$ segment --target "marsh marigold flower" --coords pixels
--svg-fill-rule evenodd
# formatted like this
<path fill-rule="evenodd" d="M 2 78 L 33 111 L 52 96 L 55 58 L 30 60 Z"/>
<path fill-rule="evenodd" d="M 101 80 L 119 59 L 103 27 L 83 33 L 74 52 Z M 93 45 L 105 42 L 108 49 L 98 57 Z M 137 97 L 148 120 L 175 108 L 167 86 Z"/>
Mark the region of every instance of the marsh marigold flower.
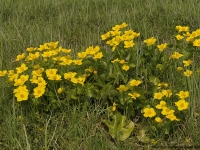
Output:
<path fill-rule="evenodd" d="M 1 77 L 6 75 L 7 74 L 7 70 L 2 70 L 4 71 L 0 71 L 0 75 Z"/>
<path fill-rule="evenodd" d="M 117 88 L 116 89 L 120 92 L 127 91 L 128 89 L 129 88 L 124 85 L 121 85 Z"/>
<path fill-rule="evenodd" d="M 24 57 L 25 59 L 25 53 L 22 54 L 17 56 L 16 61 L 19 61 L 23 59 Z"/>
<path fill-rule="evenodd" d="M 101 59 L 103 57 L 103 53 L 102 52 L 98 52 L 100 53 L 95 54 L 93 58 L 96 59 Z"/>
<path fill-rule="evenodd" d="M 128 71 L 129 70 L 129 66 L 127 65 L 123 65 L 122 68 L 123 70 Z"/>
<path fill-rule="evenodd" d="M 22 63 L 24 64 L 21 64 L 21 66 L 16 68 L 17 72 L 17 73 L 21 73 L 27 70 L 29 68 L 25 65 L 27 64 Z"/>
<path fill-rule="evenodd" d="M 171 58 L 178 59 L 181 57 L 183 57 L 183 54 L 181 54 L 178 52 L 174 52 L 171 56 Z"/>
<path fill-rule="evenodd" d="M 160 117 L 156 117 L 155 120 L 155 121 L 159 123 L 163 122 L 163 121 Z"/>
<path fill-rule="evenodd" d="M 166 119 L 167 118 L 171 121 L 176 121 L 174 120 L 179 121 L 181 120 L 177 118 L 174 114 L 175 113 L 171 113 L 171 114 L 166 115 Z"/>
<path fill-rule="evenodd" d="M 162 99 L 163 95 L 161 92 L 157 92 L 159 93 L 154 93 L 154 98 L 160 100 Z"/>
<path fill-rule="evenodd" d="M 177 40 L 180 40 L 184 38 L 184 36 L 182 36 L 178 34 L 178 35 L 175 36 Z"/>
<path fill-rule="evenodd" d="M 134 99 L 137 99 L 135 98 L 140 97 L 140 94 L 139 94 L 135 92 L 134 93 L 130 94 L 132 93 L 128 93 L 128 97 L 129 96 Z"/>
<path fill-rule="evenodd" d="M 33 89 L 34 93 L 32 94 L 36 97 L 34 98 L 39 98 L 40 97 L 44 94 L 45 90 L 45 86 L 39 86 Z"/>
<path fill-rule="evenodd" d="M 157 44 L 157 48 L 160 49 L 158 50 L 162 52 L 167 46 L 167 43 L 162 44 L 158 45 Z"/>
<path fill-rule="evenodd" d="M 182 71 L 184 69 L 181 67 L 177 67 L 178 72 L 179 71 Z"/>
<path fill-rule="evenodd" d="M 152 37 L 151 38 L 144 40 L 144 43 L 148 44 L 147 45 L 147 46 L 151 46 L 152 45 L 156 42 L 156 38 Z"/>
<path fill-rule="evenodd" d="M 129 86 L 137 86 L 142 83 L 140 80 L 136 80 L 134 79 L 132 80 L 131 80 L 129 84 L 131 85 Z"/>
<path fill-rule="evenodd" d="M 162 110 L 161 114 L 164 115 L 168 115 L 174 113 L 176 111 L 169 109 L 171 108 L 165 107 L 163 107 Z"/>
<path fill-rule="evenodd" d="M 163 109 L 161 108 L 166 107 L 166 102 L 164 101 L 160 101 L 160 104 L 156 105 L 157 110 L 158 109 Z"/>
<path fill-rule="evenodd" d="M 175 95 L 179 96 L 180 99 L 184 99 L 188 97 L 189 97 L 189 92 L 187 91 L 181 91 L 177 94 Z"/>
<path fill-rule="evenodd" d="M 151 118 L 155 116 L 156 114 L 155 110 L 152 108 L 144 108 L 143 113 L 144 111 L 144 117 L 148 117 Z"/>
<path fill-rule="evenodd" d="M 175 103 L 176 107 L 177 106 L 179 111 L 185 110 L 189 108 L 188 107 L 189 103 L 182 99 L 183 100 L 180 100 L 176 102 Z"/>
<path fill-rule="evenodd" d="M 185 67 L 191 65 L 192 63 L 193 62 L 189 59 L 190 60 L 184 60 L 183 62 Z"/>
<path fill-rule="evenodd" d="M 131 41 L 124 41 L 124 48 L 130 48 L 134 46 L 135 45 L 133 41 L 134 40 L 129 40 Z"/>
<path fill-rule="evenodd" d="M 196 39 L 193 43 L 193 46 L 199 47 L 200 45 L 200 39 Z"/>
<path fill-rule="evenodd" d="M 193 72 L 191 70 L 187 70 L 184 72 L 184 76 L 189 77 L 191 76 Z"/>

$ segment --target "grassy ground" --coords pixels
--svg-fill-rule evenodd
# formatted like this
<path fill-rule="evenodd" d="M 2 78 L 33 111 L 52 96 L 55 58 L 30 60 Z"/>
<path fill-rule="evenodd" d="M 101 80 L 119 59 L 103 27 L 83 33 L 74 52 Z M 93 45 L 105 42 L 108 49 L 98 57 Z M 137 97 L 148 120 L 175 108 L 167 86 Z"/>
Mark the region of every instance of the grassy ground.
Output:
<path fill-rule="evenodd" d="M 175 1 L 171 0 L 166 1 L 160 0 L 89 0 L 22 0 L 18 1 L 10 0 L 1 0 L 0 5 L 0 70 L 14 68 L 13 61 L 17 55 L 25 51 L 26 47 L 37 46 L 43 43 L 53 41 L 59 41 L 63 47 L 74 49 L 74 54 L 78 51 L 91 45 L 102 45 L 100 35 L 109 30 L 113 25 L 125 22 L 134 30 L 141 33 L 141 40 L 153 36 L 158 37 L 162 41 L 173 41 L 172 37 L 175 35 L 175 25 L 188 25 L 192 30 L 199 28 L 200 4 L 199 0 L 192 0 L 188 1 L 180 0 Z M 0 149 L 84 149 L 137 149 L 151 148 L 151 146 L 141 144 L 132 137 L 123 143 L 112 140 L 103 125 L 100 116 L 104 110 L 98 106 L 92 106 L 88 110 L 81 111 L 75 107 L 63 108 L 57 112 L 53 111 L 49 114 L 37 115 L 35 108 L 24 109 L 16 103 L 12 98 L 12 93 L 9 92 L 4 81 L 0 80 L 0 122 L 1 126 L 0 139 Z M 171 137 L 169 141 L 159 141 L 167 147 L 174 144 L 179 145 L 185 143 L 189 145 L 197 145 L 200 140 L 198 136 L 200 123 L 199 119 L 187 117 L 183 130 L 177 131 L 178 134 Z M 195 77 L 193 87 L 194 95 L 199 95 L 198 84 L 198 77 Z M 194 101 L 200 101 L 195 96 Z M 200 113 L 200 108 L 195 111 Z M 185 142 L 186 137 L 189 142 Z"/>

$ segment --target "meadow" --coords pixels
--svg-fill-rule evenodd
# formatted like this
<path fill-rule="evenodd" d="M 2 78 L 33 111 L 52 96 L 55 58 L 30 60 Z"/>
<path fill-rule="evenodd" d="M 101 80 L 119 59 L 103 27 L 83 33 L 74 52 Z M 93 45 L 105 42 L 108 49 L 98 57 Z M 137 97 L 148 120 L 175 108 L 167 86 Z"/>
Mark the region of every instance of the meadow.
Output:
<path fill-rule="evenodd" d="M 10 0 L 2 0 L 0 4 L 0 70 L 14 69 L 21 63 L 14 61 L 19 54 L 26 52 L 26 49 L 30 47 L 36 47 L 47 42 L 54 42 L 58 41 L 62 47 L 72 50 L 71 56 L 76 57 L 77 53 L 83 51 L 90 46 L 97 45 L 106 49 L 106 44 L 100 37 L 114 26 L 126 22 L 130 28 L 139 33 L 137 46 L 140 47 L 143 41 L 151 37 L 155 37 L 159 43 L 171 43 L 179 47 L 179 51 L 187 47 L 178 43 L 175 37 L 177 35 L 176 26 L 188 26 L 191 32 L 199 28 L 200 4 L 199 0 L 192 0 L 188 1 L 182 0 L 168 0 L 164 1 L 160 0 L 66 0 L 31 0 L 22 0 L 18 1 Z M 93 150 L 106 149 L 116 150 L 124 149 L 163 149 L 196 149 L 200 148 L 199 140 L 200 126 L 200 121 L 199 78 L 198 74 L 192 75 L 189 79 L 182 76 L 170 66 L 158 76 L 167 81 L 173 88 L 177 86 L 176 92 L 188 88 L 190 92 L 189 103 L 189 110 L 182 116 L 183 120 L 178 126 L 172 129 L 173 134 L 165 134 L 165 130 L 157 133 L 147 133 L 147 135 L 153 134 L 155 137 L 148 142 L 141 142 L 137 137 L 136 133 L 132 133 L 130 137 L 123 141 L 116 140 L 111 137 L 103 120 L 107 117 L 106 108 L 102 106 L 102 100 L 92 102 L 87 104 L 87 107 L 73 104 L 60 106 L 57 109 L 47 110 L 32 106 L 24 101 L 18 103 L 4 78 L 0 78 L 0 122 L 1 126 L 0 139 L 0 147 L 2 150 L 13 149 L 36 149 L 40 150 L 45 149 L 68 149 L 72 150 L 79 149 Z M 199 51 L 198 46 L 192 55 L 193 61 L 193 70 L 199 70 Z M 166 54 L 166 56 L 172 53 L 169 49 Z M 151 74 L 156 74 L 153 70 Z M 174 84 L 177 80 L 178 85 Z M 174 46 L 174 49 L 178 48 Z"/>

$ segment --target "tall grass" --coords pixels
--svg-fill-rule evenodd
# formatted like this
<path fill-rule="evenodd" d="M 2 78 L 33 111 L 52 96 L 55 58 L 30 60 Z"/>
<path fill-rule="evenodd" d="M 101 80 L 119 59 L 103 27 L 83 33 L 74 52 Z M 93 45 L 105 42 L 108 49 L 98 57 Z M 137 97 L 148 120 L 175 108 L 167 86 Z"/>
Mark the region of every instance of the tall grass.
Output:
<path fill-rule="evenodd" d="M 152 36 L 159 37 L 160 42 L 174 41 L 175 25 L 185 25 L 190 26 L 191 30 L 199 28 L 200 4 L 199 0 L 192 0 L 188 1 L 180 0 L 175 1 L 171 0 L 166 1 L 160 0 L 88 0 L 22 0 L 18 1 L 10 0 L 2 0 L 0 3 L 0 70 L 14 68 L 13 62 L 17 54 L 24 52 L 27 47 L 36 46 L 45 42 L 55 41 L 59 41 L 63 47 L 70 48 L 74 51 L 74 55 L 79 51 L 91 45 L 99 45 L 104 46 L 100 39 L 100 35 L 109 30 L 114 25 L 124 22 L 128 23 L 131 28 L 138 32 L 141 32 L 141 40 Z M 12 95 L 6 87 L 6 83 L 0 79 L 0 121 L 1 125 L 0 140 L 0 148 L 3 149 L 132 149 L 138 146 L 142 149 L 146 146 L 141 144 L 133 138 L 122 143 L 112 140 L 105 130 L 100 117 L 104 110 L 98 106 L 94 106 L 85 110 L 80 110 L 75 107 L 67 108 L 55 111 L 50 114 L 45 114 L 41 115 L 35 114 L 36 110 L 27 105 L 28 109 L 24 109 L 12 99 Z M 200 114 L 199 103 L 199 76 L 195 76 L 188 85 L 192 92 L 191 105 L 193 112 L 188 115 L 182 131 L 181 129 L 178 134 L 171 137 L 171 141 L 162 141 L 160 142 L 171 144 L 183 144 L 188 137 L 190 143 L 185 144 L 197 145 L 200 140 L 198 136 L 200 123 L 197 112 Z"/>

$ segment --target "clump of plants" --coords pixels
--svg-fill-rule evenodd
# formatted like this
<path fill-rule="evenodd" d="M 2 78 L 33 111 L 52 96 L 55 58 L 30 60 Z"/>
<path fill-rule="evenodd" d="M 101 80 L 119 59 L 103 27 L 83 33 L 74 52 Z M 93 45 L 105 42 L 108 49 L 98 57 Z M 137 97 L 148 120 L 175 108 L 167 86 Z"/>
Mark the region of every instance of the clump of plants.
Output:
<path fill-rule="evenodd" d="M 79 105 L 81 108 L 86 107 L 92 100 L 92 104 L 101 101 L 102 108 L 106 108 L 108 116 L 103 121 L 108 128 L 109 135 L 118 140 L 124 141 L 132 135 L 136 136 L 141 142 L 150 142 L 150 138 L 159 133 L 170 134 L 172 128 L 183 120 L 186 114 L 190 105 L 190 92 L 188 86 L 189 78 L 197 72 L 193 66 L 193 54 L 196 50 L 196 47 L 200 46 L 200 38 L 199 40 L 200 30 L 189 32 L 189 28 L 185 26 L 177 26 L 178 35 L 176 35 L 174 44 L 165 43 L 160 43 L 158 38 L 153 37 L 143 40 L 139 37 L 140 33 L 136 32 L 131 29 L 126 29 L 128 25 L 125 23 L 113 26 L 112 30 L 102 35 L 101 38 L 107 46 L 102 47 L 96 46 L 90 46 L 83 51 L 77 52 L 77 57 L 73 58 L 71 54 L 72 49 L 67 49 L 59 46 L 59 42 L 53 42 L 45 43 L 37 47 L 28 47 L 25 52 L 17 56 L 15 62 L 20 65 L 12 70 L 6 70 L 0 71 L 0 76 L 4 77 L 7 85 L 10 87 L 17 102 L 35 106 L 39 109 L 47 112 L 50 110 L 65 106 Z M 145 136 L 148 131 L 153 134 Z M 174 76 L 179 76 L 178 80 Z"/>

